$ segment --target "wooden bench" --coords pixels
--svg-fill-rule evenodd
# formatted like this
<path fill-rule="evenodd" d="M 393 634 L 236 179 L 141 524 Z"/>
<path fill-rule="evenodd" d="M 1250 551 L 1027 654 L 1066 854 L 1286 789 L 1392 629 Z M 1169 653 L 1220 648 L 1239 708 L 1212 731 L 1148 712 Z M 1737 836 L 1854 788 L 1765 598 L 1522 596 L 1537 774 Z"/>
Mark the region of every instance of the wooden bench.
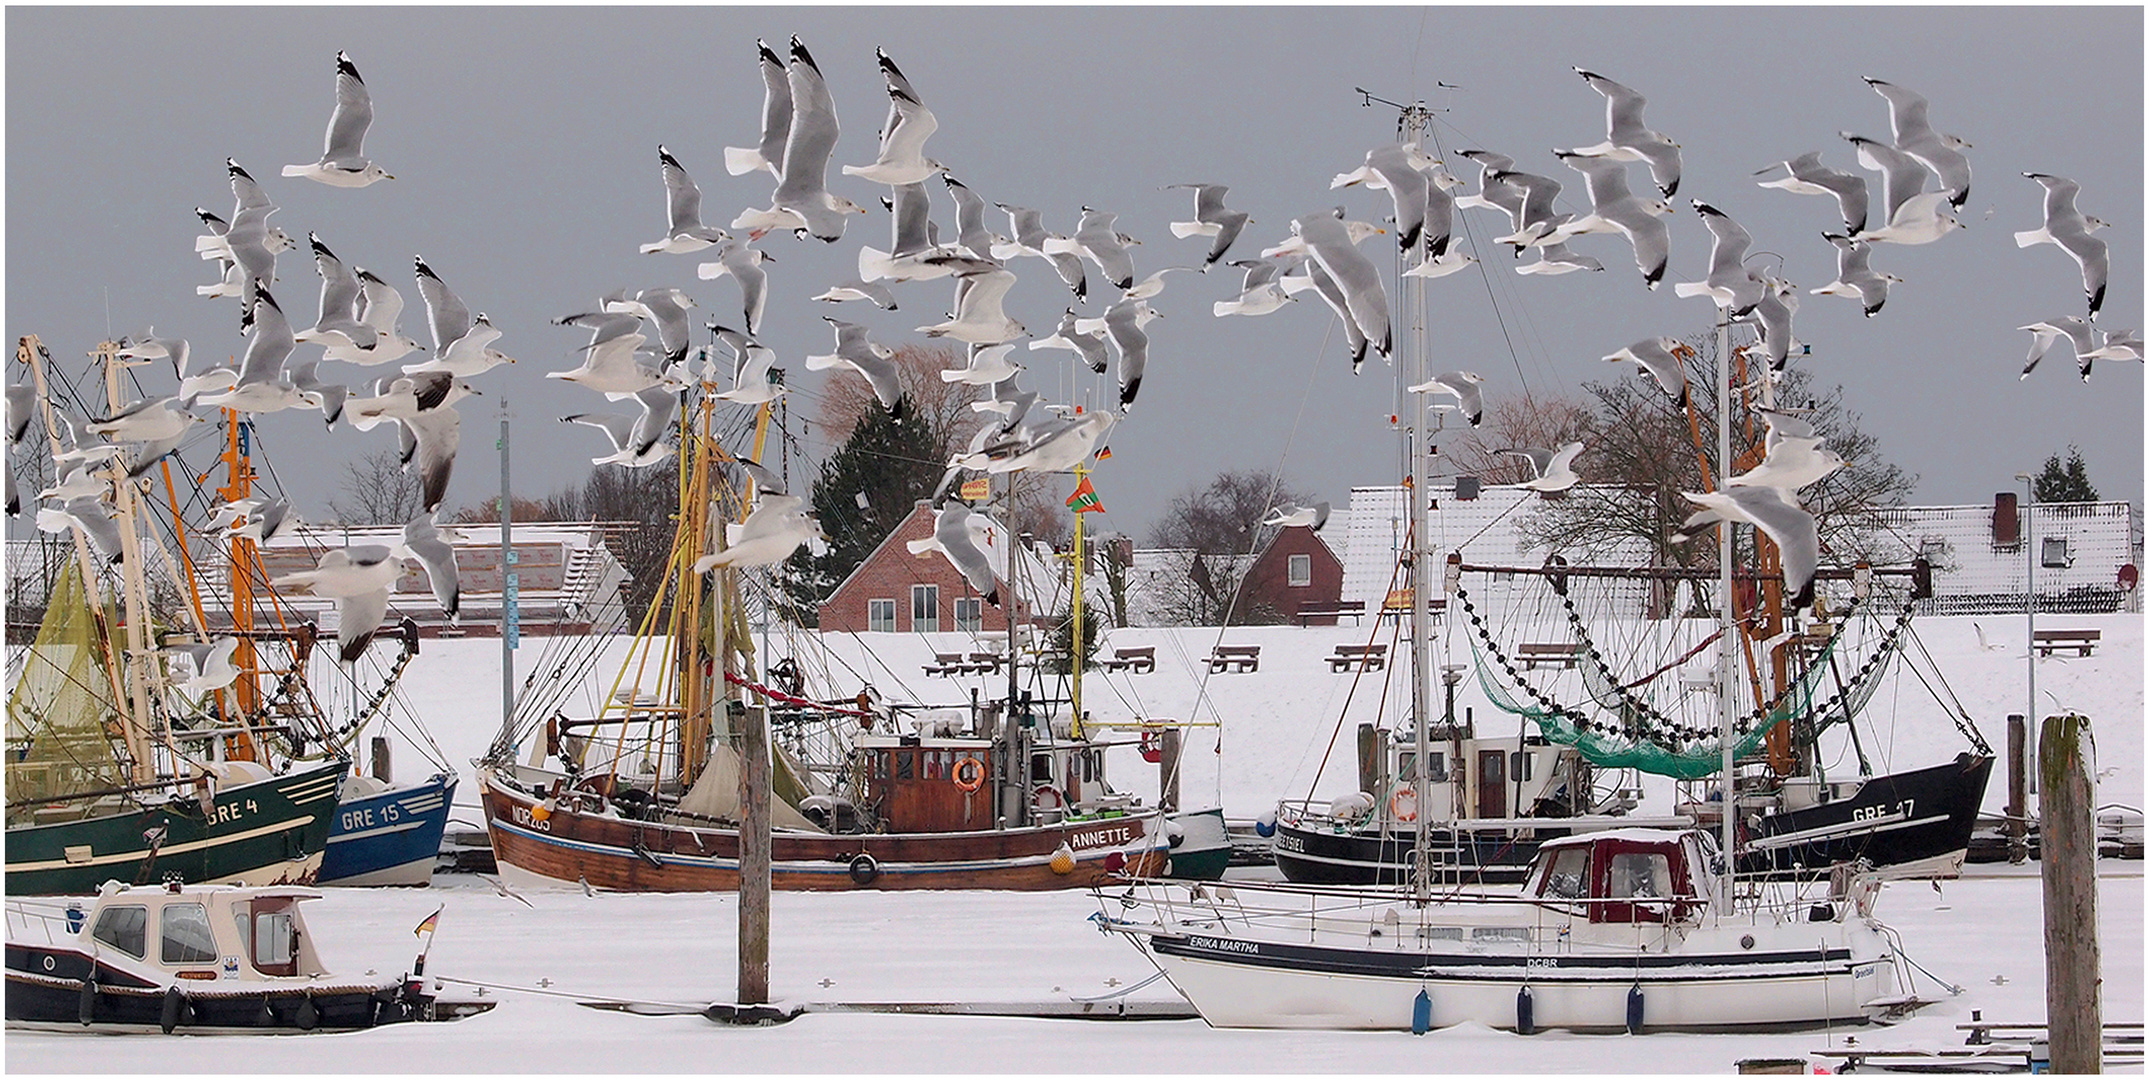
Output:
<path fill-rule="evenodd" d="M 1115 648 L 1112 658 L 1100 661 L 1098 665 L 1103 671 L 1115 671 L 1126 670 L 1134 674 L 1146 673 L 1155 670 L 1155 647 Z"/>
<path fill-rule="evenodd" d="M 2085 657 L 2091 655 L 2097 642 L 2101 640 L 2101 631 L 2096 629 L 2040 629 L 2034 633 L 2034 646 L 2038 655 L 2047 656 L 2060 649 L 2074 649 L 2077 656 Z"/>
<path fill-rule="evenodd" d="M 967 672 L 971 669 L 965 661 L 962 653 L 936 653 L 934 663 L 923 666 L 924 673 L 929 676 L 934 675 L 949 677 Z"/>
<path fill-rule="evenodd" d="M 1411 610 L 1406 604 L 1385 603 L 1378 613 L 1384 619 L 1393 619 L 1400 623 L 1407 622 Z M 1437 597 L 1428 602 L 1428 614 L 1434 622 L 1439 622 L 1446 609 L 1447 601 L 1446 597 Z"/>
<path fill-rule="evenodd" d="M 1533 668 L 1542 663 L 1558 663 L 1561 667 L 1571 668 L 1575 666 L 1580 652 L 1580 644 L 1573 642 L 1552 643 L 1521 643 L 1516 648 L 1516 657 L 1524 661 L 1526 668 Z"/>
<path fill-rule="evenodd" d="M 1004 658 L 999 653 L 985 652 L 971 652 L 969 656 L 969 670 L 976 673 L 985 674 L 997 673 L 1000 669 Z"/>
<path fill-rule="evenodd" d="M 1237 672 L 1250 672 L 1258 670 L 1260 647 L 1256 645 L 1240 646 L 1220 645 L 1214 647 L 1208 661 L 1210 672 L 1214 674 L 1228 671 Z"/>
<path fill-rule="evenodd" d="M 1334 673 L 1342 673 L 1355 666 L 1361 671 L 1378 671 L 1384 668 L 1388 646 L 1384 644 L 1358 645 L 1339 644 L 1335 648 L 1335 653 L 1326 659 Z"/>
<path fill-rule="evenodd" d="M 1300 626 L 1307 626 L 1312 619 L 1326 618 L 1339 619 L 1347 614 L 1354 619 L 1354 625 L 1360 624 L 1367 606 L 1363 600 L 1357 601 L 1340 601 L 1331 608 L 1311 608 L 1301 609 L 1295 617 Z"/>

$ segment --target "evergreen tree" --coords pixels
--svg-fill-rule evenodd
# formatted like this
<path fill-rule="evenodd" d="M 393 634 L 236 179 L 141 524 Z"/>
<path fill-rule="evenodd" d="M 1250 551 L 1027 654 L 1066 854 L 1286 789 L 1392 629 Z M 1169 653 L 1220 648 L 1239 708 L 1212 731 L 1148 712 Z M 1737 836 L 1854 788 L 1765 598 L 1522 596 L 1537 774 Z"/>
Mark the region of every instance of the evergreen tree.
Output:
<path fill-rule="evenodd" d="M 796 615 L 808 626 L 815 620 L 815 608 L 908 516 L 917 500 L 930 497 L 946 466 L 936 451 L 934 436 L 922 423 L 897 421 L 876 403 L 865 411 L 841 447 L 823 463 L 809 502 L 829 541 L 826 554 L 814 558 L 803 548 L 793 556 L 784 582 Z"/>
<path fill-rule="evenodd" d="M 2089 481 L 2085 461 L 2078 447 L 2070 446 L 2068 459 L 2063 463 L 2057 454 L 2050 456 L 2034 483 L 2035 500 L 2039 503 L 2095 502 L 2099 500 L 2099 492 Z"/>

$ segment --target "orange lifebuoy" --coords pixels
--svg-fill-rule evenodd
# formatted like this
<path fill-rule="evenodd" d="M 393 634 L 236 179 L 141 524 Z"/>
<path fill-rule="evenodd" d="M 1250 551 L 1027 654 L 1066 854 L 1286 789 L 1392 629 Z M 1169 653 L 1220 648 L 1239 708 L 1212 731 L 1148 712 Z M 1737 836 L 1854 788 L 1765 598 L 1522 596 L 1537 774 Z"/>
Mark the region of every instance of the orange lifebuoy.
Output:
<path fill-rule="evenodd" d="M 1392 819 L 1403 822 L 1415 822 L 1418 816 L 1418 799 L 1414 787 L 1398 787 L 1390 796 L 1389 809 Z"/>
<path fill-rule="evenodd" d="M 1163 752 L 1159 732 L 1149 731 L 1144 731 L 1140 737 L 1139 749 L 1141 756 L 1145 762 L 1154 764 L 1162 762 Z"/>
<path fill-rule="evenodd" d="M 982 761 L 973 757 L 962 757 L 955 763 L 950 773 L 951 779 L 955 786 L 966 793 L 977 791 L 983 783 L 986 771 Z"/>

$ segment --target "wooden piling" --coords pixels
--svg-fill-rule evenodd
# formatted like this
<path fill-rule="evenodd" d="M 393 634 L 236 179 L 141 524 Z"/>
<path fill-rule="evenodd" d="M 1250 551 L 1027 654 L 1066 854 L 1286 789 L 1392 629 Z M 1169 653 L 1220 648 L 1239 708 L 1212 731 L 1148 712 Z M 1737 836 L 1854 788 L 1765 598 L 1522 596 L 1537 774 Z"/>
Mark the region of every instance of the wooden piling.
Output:
<path fill-rule="evenodd" d="M 2094 1073 L 2101 1072 L 2101 963 L 2096 906 L 2095 794 L 2092 777 L 2094 746 L 2088 718 L 2071 714 L 2045 718 L 2039 738 L 2041 863 L 2046 959 L 2047 1024 L 2050 1038 L 2051 1072 Z"/>
<path fill-rule="evenodd" d="M 738 943 L 739 961 L 737 1004 L 756 1005 L 768 1002 L 770 912 L 772 880 L 771 804 L 772 770 L 766 712 L 763 708 L 743 708 L 733 703 L 733 718 L 739 734 L 739 800 L 741 812 Z"/>
<path fill-rule="evenodd" d="M 1356 732 L 1358 791 L 1371 793 L 1378 797 L 1380 793 L 1379 779 L 1381 766 L 1379 731 L 1372 723 L 1360 723 Z"/>
<path fill-rule="evenodd" d="M 2027 832 L 2027 780 L 2026 757 L 2027 744 L 2026 719 L 2022 714 L 2010 714 L 2007 718 L 2007 773 L 2006 834 L 2008 842 L 2008 861 L 2018 866 L 2028 860 Z"/>
<path fill-rule="evenodd" d="M 1180 807 L 1181 758 L 1182 732 L 1178 727 L 1169 727 L 1162 730 L 1159 736 L 1161 780 L 1159 807 L 1168 812 L 1176 812 Z"/>

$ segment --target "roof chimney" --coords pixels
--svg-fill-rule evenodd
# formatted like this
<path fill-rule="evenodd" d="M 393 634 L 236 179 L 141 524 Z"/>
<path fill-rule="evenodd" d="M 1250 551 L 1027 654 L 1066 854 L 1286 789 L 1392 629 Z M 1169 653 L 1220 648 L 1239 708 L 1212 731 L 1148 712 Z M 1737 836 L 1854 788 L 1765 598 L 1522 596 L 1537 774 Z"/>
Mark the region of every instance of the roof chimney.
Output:
<path fill-rule="evenodd" d="M 1997 546 L 2010 546 L 2020 542 L 2020 523 L 2018 515 L 2016 493 L 2012 491 L 2003 491 L 1995 494 L 1992 527 L 1992 542 Z"/>

